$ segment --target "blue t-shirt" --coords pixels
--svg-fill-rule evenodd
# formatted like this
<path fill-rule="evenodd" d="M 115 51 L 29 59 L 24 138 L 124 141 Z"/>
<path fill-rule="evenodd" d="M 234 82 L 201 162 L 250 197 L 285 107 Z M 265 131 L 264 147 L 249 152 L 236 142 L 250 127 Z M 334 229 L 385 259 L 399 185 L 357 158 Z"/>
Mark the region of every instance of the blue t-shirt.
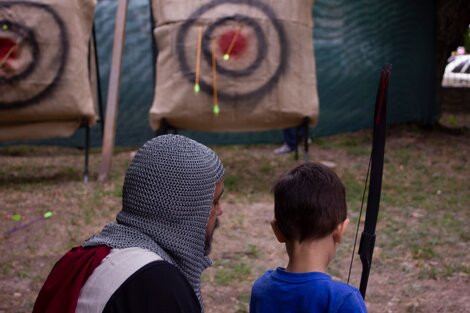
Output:
<path fill-rule="evenodd" d="M 257 279 L 252 288 L 250 304 L 250 313 L 274 313 L 278 312 L 287 313 L 333 313 L 338 312 L 345 313 L 350 312 L 358 313 L 367 312 L 362 296 L 356 288 L 350 285 L 340 282 L 333 281 L 329 275 L 321 272 L 295 273 L 288 272 L 282 268 L 278 268 L 274 271 L 270 270 Z"/>

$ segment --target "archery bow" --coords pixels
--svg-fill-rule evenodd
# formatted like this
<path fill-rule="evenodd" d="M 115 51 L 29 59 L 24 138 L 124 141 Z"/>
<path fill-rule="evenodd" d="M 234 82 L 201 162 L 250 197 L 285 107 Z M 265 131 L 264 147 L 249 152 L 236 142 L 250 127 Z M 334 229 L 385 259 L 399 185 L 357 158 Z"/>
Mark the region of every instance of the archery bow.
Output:
<path fill-rule="evenodd" d="M 359 227 L 362 214 L 367 182 L 369 180 L 369 189 L 367 206 L 363 232 L 362 233 L 358 251 L 363 267 L 359 289 L 363 297 L 365 297 L 371 265 L 376 235 L 375 233 L 379 210 L 381 191 L 384 159 L 386 124 L 387 99 L 387 95 L 391 72 L 392 64 L 385 64 L 382 69 L 376 100 L 374 117 L 372 150 L 371 152 L 361 206 L 351 260 L 348 278 L 349 283 Z"/>

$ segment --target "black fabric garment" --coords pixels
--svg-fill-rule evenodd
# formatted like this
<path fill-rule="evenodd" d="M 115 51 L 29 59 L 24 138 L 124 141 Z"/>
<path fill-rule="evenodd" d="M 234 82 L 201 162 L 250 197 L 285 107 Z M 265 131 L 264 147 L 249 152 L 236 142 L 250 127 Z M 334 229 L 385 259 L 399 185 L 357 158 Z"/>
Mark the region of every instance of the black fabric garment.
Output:
<path fill-rule="evenodd" d="M 156 261 L 148 264 L 137 271 L 126 280 L 116 291 L 112 296 L 106 305 L 103 313 L 154 313 L 158 312 L 165 313 L 201 313 L 201 308 L 197 297 L 192 287 L 187 280 L 177 268 L 165 261 Z"/>

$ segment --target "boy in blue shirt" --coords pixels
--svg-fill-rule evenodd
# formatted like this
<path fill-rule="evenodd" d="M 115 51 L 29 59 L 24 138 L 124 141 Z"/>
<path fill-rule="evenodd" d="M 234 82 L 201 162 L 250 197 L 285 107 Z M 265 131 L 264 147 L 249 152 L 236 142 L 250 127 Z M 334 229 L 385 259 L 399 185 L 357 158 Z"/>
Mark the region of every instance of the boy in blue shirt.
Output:
<path fill-rule="evenodd" d="M 352 312 L 356 313 L 367 312 L 362 296 L 356 288 L 345 283 L 333 281 L 331 277 L 325 273 L 327 267 L 335 255 L 337 245 L 340 243 L 348 224 L 345 189 L 339 178 L 333 171 L 322 165 L 313 163 L 306 163 L 298 166 L 279 179 L 273 188 L 275 219 L 271 223 L 275 235 L 278 241 L 285 244 L 289 260 L 286 268 L 279 267 L 275 270 L 270 270 L 257 279 L 252 288 L 250 304 L 250 313 L 302 312 L 306 313 L 341 312 Z"/>

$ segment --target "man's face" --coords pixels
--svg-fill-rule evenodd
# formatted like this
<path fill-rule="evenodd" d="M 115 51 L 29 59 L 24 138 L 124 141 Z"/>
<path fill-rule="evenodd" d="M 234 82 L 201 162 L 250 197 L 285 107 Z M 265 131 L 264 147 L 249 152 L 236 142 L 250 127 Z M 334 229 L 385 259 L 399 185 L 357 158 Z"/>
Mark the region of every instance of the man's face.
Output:
<path fill-rule="evenodd" d="M 213 202 L 208 221 L 206 229 L 205 251 L 205 255 L 209 255 L 210 251 L 211 251 L 211 247 L 213 236 L 215 229 L 219 226 L 219 222 L 218 217 L 222 214 L 222 210 L 220 204 L 220 199 L 224 191 L 224 183 L 223 179 L 217 183 L 215 188 Z"/>

